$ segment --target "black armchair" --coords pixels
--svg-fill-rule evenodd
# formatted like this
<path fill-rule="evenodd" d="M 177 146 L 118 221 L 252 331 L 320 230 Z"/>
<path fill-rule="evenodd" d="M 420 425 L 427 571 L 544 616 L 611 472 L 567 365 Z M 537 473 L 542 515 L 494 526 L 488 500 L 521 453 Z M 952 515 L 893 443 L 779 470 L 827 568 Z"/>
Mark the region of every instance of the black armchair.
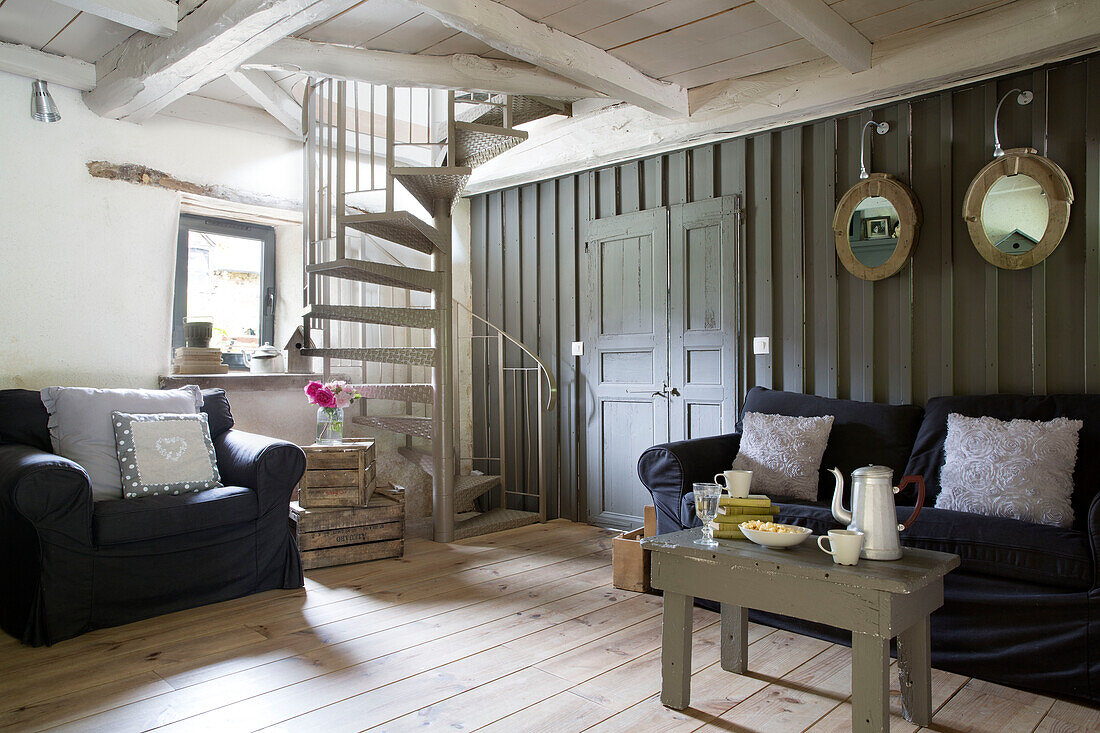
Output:
<path fill-rule="evenodd" d="M 93 502 L 88 474 L 76 463 L 51 453 L 45 411 L 36 393 L 23 390 L 0 390 L 0 548 L 5 558 L 0 574 L 5 592 L 0 595 L 0 628 L 29 645 L 50 644 L 92 630 L 270 589 L 302 587 L 303 579 L 299 553 L 287 520 L 291 492 L 306 469 L 303 450 L 287 442 L 235 430 L 224 390 L 204 390 L 204 403 L 224 487 L 194 494 Z"/>

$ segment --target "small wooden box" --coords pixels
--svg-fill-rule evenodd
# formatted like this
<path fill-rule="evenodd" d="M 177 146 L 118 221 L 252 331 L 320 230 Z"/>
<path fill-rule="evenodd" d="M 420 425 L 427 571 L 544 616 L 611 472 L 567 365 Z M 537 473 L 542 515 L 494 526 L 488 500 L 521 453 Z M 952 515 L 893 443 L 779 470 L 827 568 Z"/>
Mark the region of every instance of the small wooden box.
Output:
<path fill-rule="evenodd" d="M 290 524 L 298 542 L 304 570 L 402 556 L 403 546 L 405 507 L 404 492 L 387 487 L 379 487 L 365 507 L 302 508 L 297 502 L 290 505 Z"/>
<path fill-rule="evenodd" d="M 351 438 L 338 445 L 314 445 L 303 447 L 307 460 L 307 467 L 298 487 L 298 503 L 304 508 L 339 507 L 362 507 L 367 506 L 375 489 L 376 482 L 374 461 L 375 449 L 373 440 Z"/>
<path fill-rule="evenodd" d="M 644 509 L 644 527 L 623 533 L 612 539 L 613 567 L 613 585 L 619 589 L 637 592 L 647 592 L 651 591 L 650 580 L 650 553 L 641 547 L 640 538 L 656 535 L 656 521 L 655 508 L 647 505 Z"/>

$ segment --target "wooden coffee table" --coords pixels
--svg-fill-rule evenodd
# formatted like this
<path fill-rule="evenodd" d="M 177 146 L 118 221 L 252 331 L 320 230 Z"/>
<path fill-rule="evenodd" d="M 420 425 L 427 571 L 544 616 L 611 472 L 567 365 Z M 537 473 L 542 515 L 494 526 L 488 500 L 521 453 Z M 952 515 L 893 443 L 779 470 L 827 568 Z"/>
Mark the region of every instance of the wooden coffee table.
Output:
<path fill-rule="evenodd" d="M 706 548 L 693 542 L 702 536 L 699 528 L 642 539 L 642 545 L 651 552 L 651 584 L 664 592 L 661 702 L 677 710 L 689 706 L 693 596 L 721 602 L 721 667 L 729 672 L 744 673 L 747 669 L 747 608 L 758 609 L 851 630 L 853 731 L 884 731 L 889 729 L 889 694 L 890 638 L 898 637 L 899 674 L 905 719 L 922 726 L 932 722 L 929 615 L 943 604 L 943 576 L 961 563 L 957 555 L 905 547 L 903 559 L 895 561 L 861 560 L 858 566 L 840 566 L 818 548 L 813 536 L 794 548 L 783 550 L 764 548 L 748 541 L 722 540 L 718 548 Z"/>

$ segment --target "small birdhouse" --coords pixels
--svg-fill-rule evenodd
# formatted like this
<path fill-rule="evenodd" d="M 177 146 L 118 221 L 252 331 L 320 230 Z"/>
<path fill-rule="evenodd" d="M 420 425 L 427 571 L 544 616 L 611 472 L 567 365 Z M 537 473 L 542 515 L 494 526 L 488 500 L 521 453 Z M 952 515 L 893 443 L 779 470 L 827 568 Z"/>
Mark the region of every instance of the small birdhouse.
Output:
<path fill-rule="evenodd" d="M 306 348 L 315 348 L 313 342 L 305 337 L 303 328 L 299 325 L 292 334 L 285 347 L 287 354 L 287 372 L 293 374 L 308 374 L 313 373 L 312 357 L 305 356 L 300 352 Z"/>

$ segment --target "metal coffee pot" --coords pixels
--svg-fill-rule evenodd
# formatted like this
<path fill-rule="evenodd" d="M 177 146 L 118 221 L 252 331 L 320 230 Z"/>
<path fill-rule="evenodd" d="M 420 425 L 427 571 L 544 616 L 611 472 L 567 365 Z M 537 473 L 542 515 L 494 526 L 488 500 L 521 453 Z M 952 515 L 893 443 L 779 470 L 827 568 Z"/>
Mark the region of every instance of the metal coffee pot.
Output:
<path fill-rule="evenodd" d="M 892 485 L 892 469 L 885 466 L 868 465 L 852 472 L 852 511 L 846 510 L 843 505 L 844 477 L 837 468 L 830 469 L 837 480 L 831 507 L 834 518 L 843 524 L 847 524 L 847 529 L 864 533 L 864 540 L 860 558 L 872 560 L 896 560 L 902 557 L 899 533 L 907 528 L 917 519 L 925 499 L 925 488 L 922 476 L 905 476 L 897 488 Z M 916 483 L 919 495 L 911 516 L 902 524 L 898 524 L 894 496 L 908 485 Z"/>

